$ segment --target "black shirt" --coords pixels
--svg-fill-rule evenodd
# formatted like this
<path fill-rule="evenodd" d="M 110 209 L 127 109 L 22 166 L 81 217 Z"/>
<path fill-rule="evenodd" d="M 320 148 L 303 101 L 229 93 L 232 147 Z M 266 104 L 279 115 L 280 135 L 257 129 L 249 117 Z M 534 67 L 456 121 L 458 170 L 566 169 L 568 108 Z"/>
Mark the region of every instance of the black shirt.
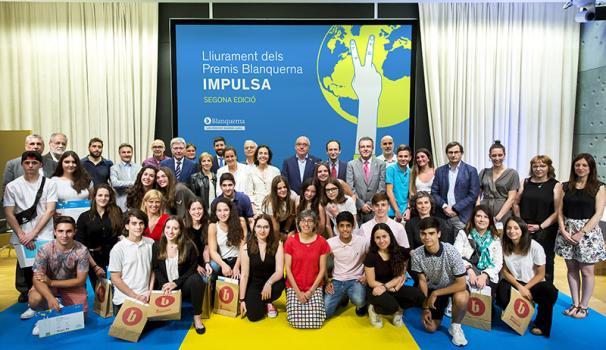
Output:
<path fill-rule="evenodd" d="M 369 251 L 365 259 L 364 263 L 365 267 L 374 268 L 375 276 L 375 280 L 381 283 L 386 283 L 396 277 L 391 265 L 390 260 L 385 261 L 379 254 L 378 252 Z M 405 260 L 409 260 L 410 256 L 410 248 L 398 247 L 404 252 Z"/>
<path fill-rule="evenodd" d="M 94 214 L 89 210 L 80 215 L 77 221 L 77 231 L 75 239 L 85 245 L 90 251 L 96 263 L 104 268 L 109 264 L 109 253 L 112 247 L 117 243 L 120 232 L 114 232 L 112 226 L 109 216 L 106 212 L 101 218 L 98 214 Z"/>

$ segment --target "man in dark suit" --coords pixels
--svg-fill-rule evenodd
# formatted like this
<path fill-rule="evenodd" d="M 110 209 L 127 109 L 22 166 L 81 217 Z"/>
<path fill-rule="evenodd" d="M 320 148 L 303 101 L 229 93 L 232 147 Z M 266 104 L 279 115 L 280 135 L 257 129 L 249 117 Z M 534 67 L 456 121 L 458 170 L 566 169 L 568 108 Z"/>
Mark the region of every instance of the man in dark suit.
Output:
<path fill-rule="evenodd" d="M 361 137 L 358 143 L 359 158 L 348 162 L 346 178 L 348 184 L 352 190 L 356 198 L 356 206 L 359 218 L 358 224 L 362 224 L 372 219 L 374 215 L 372 204 L 372 198 L 376 193 L 385 192 L 386 187 L 385 178 L 386 174 L 385 162 L 379 159 L 374 156 L 374 141 L 369 137 Z"/>
<path fill-rule="evenodd" d="M 329 140 L 326 145 L 326 151 L 328 158 L 326 164 L 329 168 L 330 176 L 333 178 L 337 178 L 346 181 L 347 162 L 341 161 L 339 158 L 341 151 L 341 146 L 339 140 Z"/>
<path fill-rule="evenodd" d="M 50 137 L 49 145 L 50 151 L 42 157 L 46 168 L 48 166 L 50 170 L 50 174 L 54 173 L 55 170 L 58 164 L 59 159 L 66 150 L 67 142 L 67 138 L 65 134 L 61 133 L 53 133 Z"/>
<path fill-rule="evenodd" d="M 215 173 L 216 174 L 218 169 L 224 166 L 225 165 L 224 156 L 224 150 L 226 146 L 225 140 L 223 137 L 219 136 L 213 140 L 213 148 L 216 154 L 213 158 L 213 164 L 212 162 L 211 172 Z"/>
<path fill-rule="evenodd" d="M 314 176 L 315 165 L 322 161 L 318 158 L 309 154 L 310 142 L 306 136 L 301 136 L 296 139 L 295 147 L 296 155 L 283 161 L 281 173 L 288 181 L 290 188 L 298 194 L 300 194 L 301 184 L 306 179 Z"/>
<path fill-rule="evenodd" d="M 447 220 L 451 225 L 457 229 L 463 229 L 468 220 L 469 220 L 480 191 L 479 177 L 476 168 L 461 161 L 464 152 L 461 144 L 457 142 L 450 142 L 446 147 L 446 152 L 449 163 L 436 169 L 431 191 L 433 197 L 436 205 L 438 215 Z"/>
<path fill-rule="evenodd" d="M 177 181 L 183 183 L 188 186 L 190 185 L 190 179 L 191 175 L 199 171 L 196 163 L 186 158 L 185 153 L 186 143 L 184 139 L 180 137 L 176 137 L 171 140 L 170 144 L 172 157 L 164 160 L 160 162 L 160 166 L 169 168 L 175 175 Z"/>
<path fill-rule="evenodd" d="M 3 192 L 8 183 L 25 174 L 21 162 L 21 156 L 18 157 L 7 161 L 4 170 L 2 188 Z M 44 142 L 41 136 L 36 134 L 32 134 L 25 137 L 25 151 L 34 151 L 42 154 L 44 150 Z M 51 178 L 53 171 L 53 163 L 43 159 L 44 164 L 42 170 L 44 177 Z"/>

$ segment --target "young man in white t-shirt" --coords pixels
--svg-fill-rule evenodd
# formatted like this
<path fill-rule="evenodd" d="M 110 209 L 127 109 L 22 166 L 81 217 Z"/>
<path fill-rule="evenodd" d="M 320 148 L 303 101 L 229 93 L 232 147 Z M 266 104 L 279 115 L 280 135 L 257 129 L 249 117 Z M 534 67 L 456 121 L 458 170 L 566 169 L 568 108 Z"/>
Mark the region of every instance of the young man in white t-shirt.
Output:
<path fill-rule="evenodd" d="M 110 252 L 109 270 L 114 290 L 113 302 L 116 315 L 126 298 L 134 299 L 142 302 L 147 303 L 152 289 L 153 275 L 151 266 L 152 260 L 152 246 L 154 241 L 147 237 L 143 237 L 144 231 L 148 223 L 147 215 L 138 209 L 130 209 L 125 215 L 125 228 L 128 233 L 127 237 L 116 243 Z"/>
<path fill-rule="evenodd" d="M 7 222 L 13 231 L 10 241 L 14 246 L 22 245 L 27 249 L 33 250 L 36 246 L 36 241 L 50 241 L 54 238 L 51 218 L 54 214 L 57 200 L 56 186 L 54 182 L 45 180 L 41 195 L 34 211 L 18 221 L 19 214 L 25 212 L 33 206 L 44 177 L 40 174 L 40 170 L 43 166 L 43 159 L 40 153 L 33 151 L 25 151 L 21 157 L 21 164 L 23 168 L 24 174 L 7 184 L 4 193 L 4 206 Z M 27 293 L 33 287 L 32 280 L 33 275 L 31 267 L 20 266 L 17 261 L 16 272 L 16 280 L 15 284 L 20 293 L 19 302 L 27 302 Z"/>
<path fill-rule="evenodd" d="M 389 217 L 388 212 L 390 207 L 387 194 L 383 192 L 379 192 L 373 196 L 371 201 L 373 210 L 375 214 L 374 218 L 368 221 L 362 225 L 359 232 L 363 234 L 367 247 L 367 251 L 370 244 L 370 239 L 373 227 L 378 223 L 386 223 L 391 229 L 399 245 L 408 249 L 409 244 L 407 235 L 404 226 Z"/>
<path fill-rule="evenodd" d="M 366 287 L 366 278 L 364 272 L 364 258 L 366 254 L 366 244 L 363 237 L 359 235 L 351 235 L 354 229 L 355 221 L 353 214 L 348 211 L 343 211 L 337 215 L 336 219 L 339 236 L 330 238 L 327 241 L 331 249 L 331 253 L 334 259 L 334 267 L 332 276 L 326 286 L 324 298 L 327 318 L 331 317 L 336 311 L 342 300 L 348 297 L 356 307 L 356 315 L 363 316 L 366 312 L 365 303 Z"/>

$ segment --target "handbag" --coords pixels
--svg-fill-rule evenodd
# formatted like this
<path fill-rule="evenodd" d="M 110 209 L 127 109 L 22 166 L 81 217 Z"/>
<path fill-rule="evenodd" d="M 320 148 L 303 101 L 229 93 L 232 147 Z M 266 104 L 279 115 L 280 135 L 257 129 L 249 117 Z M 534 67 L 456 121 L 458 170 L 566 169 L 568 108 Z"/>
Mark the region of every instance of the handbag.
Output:
<path fill-rule="evenodd" d="M 29 208 L 14 215 L 19 225 L 23 225 L 29 222 L 37 217 L 37 211 L 36 209 L 42 194 L 46 179 L 47 178 L 43 177 L 42 178 L 41 184 L 37 192 L 33 205 Z"/>

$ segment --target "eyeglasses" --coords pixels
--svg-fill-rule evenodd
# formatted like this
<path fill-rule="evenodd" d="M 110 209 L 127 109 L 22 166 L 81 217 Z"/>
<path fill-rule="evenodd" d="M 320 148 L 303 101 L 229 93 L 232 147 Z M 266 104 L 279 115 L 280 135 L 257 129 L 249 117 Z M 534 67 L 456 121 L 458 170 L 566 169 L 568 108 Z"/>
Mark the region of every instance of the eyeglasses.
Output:
<path fill-rule="evenodd" d="M 332 187 L 334 188 L 325 188 L 325 191 L 328 192 L 333 192 L 338 191 L 338 188 L 336 187 Z"/>
<path fill-rule="evenodd" d="M 296 146 L 306 146 L 306 147 L 310 145 L 306 143 L 296 143 Z"/>
<path fill-rule="evenodd" d="M 304 223 L 309 224 L 314 223 L 314 220 L 310 218 L 305 218 L 307 219 L 303 219 L 299 222 L 301 223 Z"/>

